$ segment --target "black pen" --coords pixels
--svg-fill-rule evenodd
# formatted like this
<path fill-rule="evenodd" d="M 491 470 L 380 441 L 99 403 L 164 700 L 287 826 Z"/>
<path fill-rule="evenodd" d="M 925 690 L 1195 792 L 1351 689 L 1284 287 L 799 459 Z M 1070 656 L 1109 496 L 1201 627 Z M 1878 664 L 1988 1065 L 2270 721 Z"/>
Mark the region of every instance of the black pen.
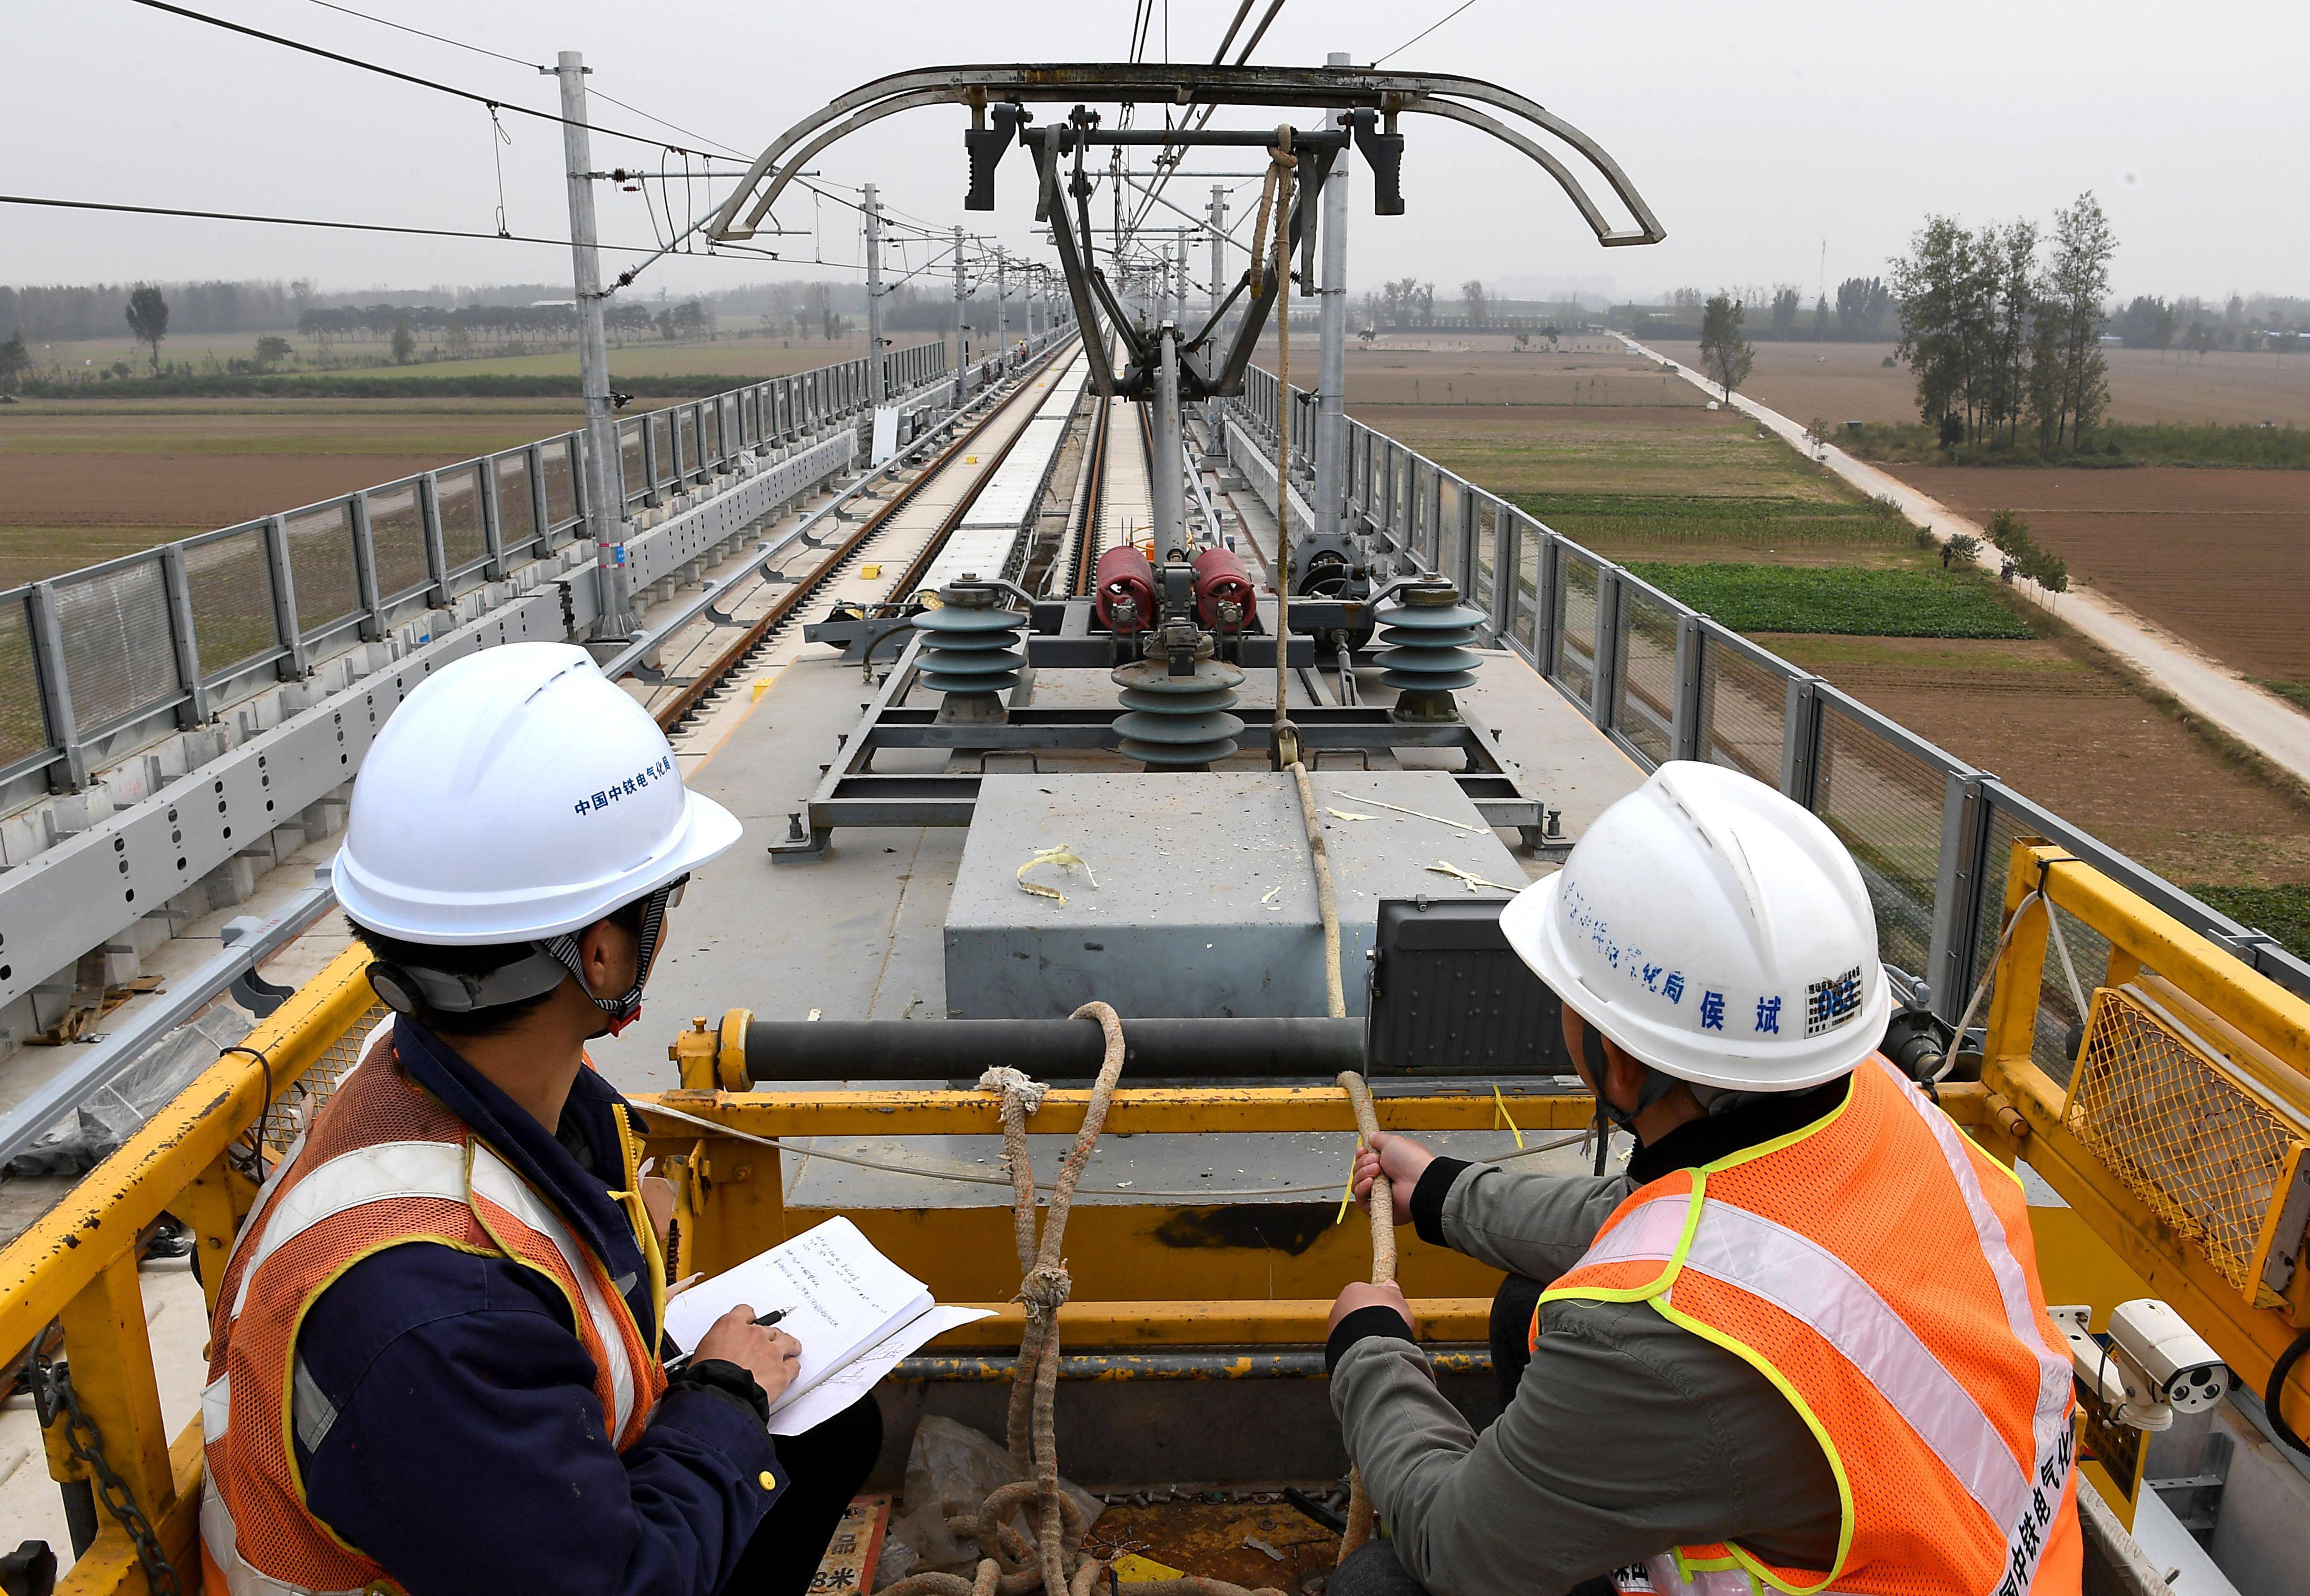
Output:
<path fill-rule="evenodd" d="M 752 1323 L 759 1326 L 769 1327 L 778 1324 L 788 1315 L 789 1310 L 781 1308 L 772 1310 L 755 1318 Z M 693 1351 L 682 1353 L 664 1366 L 664 1372 L 669 1375 L 678 1372 L 689 1363 L 694 1356 Z"/>

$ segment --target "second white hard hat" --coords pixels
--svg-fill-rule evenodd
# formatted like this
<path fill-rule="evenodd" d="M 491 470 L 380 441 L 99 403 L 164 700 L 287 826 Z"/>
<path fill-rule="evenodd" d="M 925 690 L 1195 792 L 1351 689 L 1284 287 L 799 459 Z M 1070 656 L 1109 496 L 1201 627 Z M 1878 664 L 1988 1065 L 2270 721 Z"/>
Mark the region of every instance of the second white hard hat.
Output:
<path fill-rule="evenodd" d="M 334 867 L 334 889 L 348 915 L 362 927 L 421 945 L 481 946 L 537 941 L 577 931 L 684 876 L 739 840 L 741 823 L 717 802 L 686 789 L 665 737 L 643 706 L 604 677 L 581 647 L 527 642 L 485 649 L 447 664 L 412 692 L 380 729 L 355 781 L 345 841 Z"/>
<path fill-rule="evenodd" d="M 1875 1048 L 1889 1017 L 1890 993 L 1878 953 L 1874 915 L 1856 863 L 1823 821 L 1775 790 L 1741 774 L 1706 764 L 1678 760 L 1660 766 L 1637 791 L 1612 804 L 1586 829 L 1559 872 L 1520 892 L 1502 914 L 1501 927 L 1514 950 L 1574 1010 L 1631 1056 L 1669 1075 L 1713 1087 L 1767 1091 L 1804 1089 L 1852 1070 Z"/>

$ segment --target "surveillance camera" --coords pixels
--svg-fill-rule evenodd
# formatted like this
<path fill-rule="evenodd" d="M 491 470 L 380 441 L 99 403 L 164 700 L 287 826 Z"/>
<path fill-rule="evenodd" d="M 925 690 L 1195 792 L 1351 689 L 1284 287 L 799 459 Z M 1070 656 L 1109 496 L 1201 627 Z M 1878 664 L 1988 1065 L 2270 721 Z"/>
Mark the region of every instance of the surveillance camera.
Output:
<path fill-rule="evenodd" d="M 2118 1305 L 2112 1314 L 2110 1331 L 2115 1344 L 2147 1375 L 2155 1396 L 2179 1412 L 2191 1413 L 2210 1410 L 2228 1390 L 2230 1373 L 2214 1349 L 2163 1300 L 2143 1297 Z"/>

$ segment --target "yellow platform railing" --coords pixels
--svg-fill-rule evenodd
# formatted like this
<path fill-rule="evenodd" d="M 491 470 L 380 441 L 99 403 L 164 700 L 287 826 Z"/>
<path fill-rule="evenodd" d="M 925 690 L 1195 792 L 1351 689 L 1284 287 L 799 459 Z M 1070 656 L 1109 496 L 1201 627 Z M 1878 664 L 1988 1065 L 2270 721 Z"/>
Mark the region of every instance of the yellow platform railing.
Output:
<path fill-rule="evenodd" d="M 1982 1081 L 1944 1083 L 1940 1097 L 1955 1120 L 2002 1158 L 2026 1158 L 2135 1272 L 2174 1304 L 2246 1381 L 2258 1383 L 2310 1314 L 2310 1269 L 2288 1271 L 2288 1192 L 2301 1176 L 2300 1144 L 2271 1134 L 2310 1120 L 2310 1007 L 2065 854 L 2017 846 L 2006 898 L 2008 917 L 2033 891 L 2107 941 L 2107 966 L 2080 974 L 2097 988 L 2080 1065 L 2062 1083 L 2033 1060 L 2047 944 L 2045 913 L 2032 904 L 1999 958 Z M 211 1306 L 232 1236 L 256 1198 L 256 1141 L 277 1152 L 322 1100 L 381 1015 L 357 948 L 342 955 L 206 1071 L 43 1219 L 0 1251 L 0 1346 L 22 1349 L 59 1326 L 81 1404 L 188 1591 L 199 1579 L 194 1541 L 201 1456 L 197 1422 L 172 1439 L 163 1427 L 137 1271 L 143 1243 L 164 1212 L 192 1227 Z M 1364 1227 L 1336 1224 L 1340 1191 L 1255 1205 L 1117 1190 L 1076 1207 L 1068 1241 L 1075 1291 L 1062 1314 L 1069 1347 L 1112 1349 L 1318 1344 L 1333 1293 L 1369 1269 Z M 997 1099 L 975 1091 L 748 1091 L 732 1051 L 741 1029 L 696 1028 L 676 1038 L 683 1087 L 638 1102 L 651 1115 L 650 1149 L 678 1186 L 674 1268 L 718 1269 L 829 1215 L 787 1184 L 786 1156 L 761 1142 L 815 1137 L 904 1144 L 921 1136 L 999 1136 Z M 925 1181 L 924 1203 L 844 1210 L 944 1301 L 985 1303 L 1000 1312 L 945 1342 L 959 1352 L 1015 1345 L 1018 1325 L 1007 1190 L 994 1185 L 958 1206 L 951 1185 Z M 1352 1132 L 1352 1112 L 1335 1087 L 1211 1087 L 1118 1091 L 1107 1135 Z M 1403 1236 L 1401 1276 L 1429 1340 L 1481 1342 L 1496 1274 Z M 1413 1132 L 1496 1129 L 1501 1109 L 1488 1088 L 1434 1086 L 1377 1104 L 1382 1125 Z M 2209 1172 L 2167 1118 L 2148 1136 L 2118 1112 L 2149 1089 L 2174 1105 L 2218 1098 L 2227 1153 Z M 130 1539 L 109 1520 L 59 1588 L 75 1592 L 146 1590 Z M 1579 1128 L 1589 1110 L 1580 1096 L 1510 1097 L 1525 1134 Z M 1029 1124 L 1033 1134 L 1070 1134 L 1080 1125 L 1088 1093 L 1052 1090 Z M 1000 1169 L 881 1149 L 878 1158 L 984 1177 Z M 2286 1409 L 2297 1427 L 2310 1426 L 2310 1383 L 2297 1377 Z M 82 1478 L 70 1452 L 50 1444 L 51 1473 L 63 1481 Z"/>

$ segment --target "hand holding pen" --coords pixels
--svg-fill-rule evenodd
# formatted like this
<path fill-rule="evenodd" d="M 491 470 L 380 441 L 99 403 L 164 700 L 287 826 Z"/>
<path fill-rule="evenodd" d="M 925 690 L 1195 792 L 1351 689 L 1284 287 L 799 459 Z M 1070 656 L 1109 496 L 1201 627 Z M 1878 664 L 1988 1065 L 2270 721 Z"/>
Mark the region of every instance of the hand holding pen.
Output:
<path fill-rule="evenodd" d="M 691 1351 L 666 1365 L 668 1374 L 676 1372 L 696 1357 L 726 1360 L 747 1369 L 773 1402 L 792 1381 L 797 1370 L 802 1349 L 795 1338 L 774 1328 L 787 1316 L 788 1309 L 775 1309 L 756 1317 L 751 1305 L 740 1304 L 716 1320 Z"/>

